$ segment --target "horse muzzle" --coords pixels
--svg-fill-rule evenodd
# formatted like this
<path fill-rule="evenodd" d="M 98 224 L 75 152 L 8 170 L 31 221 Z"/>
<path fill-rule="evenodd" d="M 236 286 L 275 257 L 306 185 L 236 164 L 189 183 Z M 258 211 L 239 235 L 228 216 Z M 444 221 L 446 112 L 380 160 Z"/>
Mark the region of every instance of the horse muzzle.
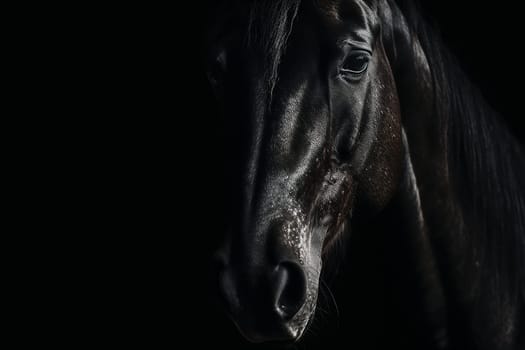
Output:
<path fill-rule="evenodd" d="M 290 220 L 278 220 L 271 225 L 263 239 L 260 235 L 254 235 L 260 238 L 245 245 L 238 246 L 219 253 L 216 270 L 218 293 L 222 305 L 241 333 L 246 339 L 254 343 L 271 342 L 290 342 L 297 341 L 303 333 L 314 311 L 317 297 L 318 273 L 320 266 L 310 266 L 311 260 L 305 246 L 298 246 L 306 239 L 300 235 L 306 230 Z M 313 261 L 319 262 L 320 258 Z"/>

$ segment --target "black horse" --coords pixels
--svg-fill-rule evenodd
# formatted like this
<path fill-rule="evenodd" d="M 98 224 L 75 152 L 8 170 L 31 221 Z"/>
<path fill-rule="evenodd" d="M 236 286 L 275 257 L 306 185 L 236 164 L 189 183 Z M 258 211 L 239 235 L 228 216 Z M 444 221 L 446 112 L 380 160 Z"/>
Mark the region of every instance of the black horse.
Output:
<path fill-rule="evenodd" d="M 407 349 L 525 349 L 525 157 L 517 142 L 472 86 L 411 1 L 377 0 L 233 0 L 217 2 L 216 19 L 210 34 L 210 80 L 227 123 L 230 228 L 214 264 L 217 293 L 240 332 L 252 342 L 298 342 L 314 318 L 322 278 L 332 274 L 340 321 L 339 333 L 344 333 L 348 344 L 367 344 L 359 349 L 373 349 L 385 345 Z M 337 270 L 329 261 L 345 262 Z"/>

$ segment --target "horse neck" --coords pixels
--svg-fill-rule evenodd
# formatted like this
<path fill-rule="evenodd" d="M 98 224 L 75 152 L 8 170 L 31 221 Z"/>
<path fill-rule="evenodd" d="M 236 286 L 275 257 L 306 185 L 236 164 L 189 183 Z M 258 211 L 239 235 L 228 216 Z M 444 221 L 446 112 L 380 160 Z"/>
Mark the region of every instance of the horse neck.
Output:
<path fill-rule="evenodd" d="M 427 29 L 417 33 L 408 25 L 405 15 L 394 5 L 390 4 L 385 16 L 390 16 L 391 30 L 385 30 L 385 45 L 392 64 L 400 100 L 409 161 L 413 170 L 413 186 L 405 186 L 405 191 L 417 192 L 422 231 L 428 241 L 429 249 L 425 254 L 434 258 L 448 312 L 448 333 L 455 343 L 466 349 L 513 348 L 521 326 L 525 329 L 523 317 L 519 314 L 525 299 L 525 283 L 522 276 L 507 272 L 519 270 L 525 275 L 524 200 L 524 158 L 509 134 L 497 121 L 477 92 L 448 56 L 438 56 L 445 61 L 436 61 L 434 55 L 440 55 L 443 50 L 437 37 L 429 38 L 433 33 Z M 505 207 L 516 207 L 501 214 L 509 223 L 497 227 L 497 218 L 492 210 L 498 210 L 491 200 Z M 507 182 L 499 184 L 496 179 L 482 177 L 501 175 Z M 435 51 L 424 46 L 424 40 L 438 46 Z M 461 84 L 454 92 L 452 84 Z M 487 154 L 482 154 L 477 148 L 484 148 Z M 500 246 L 499 251 L 492 248 L 491 244 Z M 476 190 L 487 192 L 480 195 L 476 195 Z M 508 142 L 504 148 L 497 143 Z M 501 252 L 506 247 L 513 251 Z M 435 70 L 435 64 L 441 65 Z"/>

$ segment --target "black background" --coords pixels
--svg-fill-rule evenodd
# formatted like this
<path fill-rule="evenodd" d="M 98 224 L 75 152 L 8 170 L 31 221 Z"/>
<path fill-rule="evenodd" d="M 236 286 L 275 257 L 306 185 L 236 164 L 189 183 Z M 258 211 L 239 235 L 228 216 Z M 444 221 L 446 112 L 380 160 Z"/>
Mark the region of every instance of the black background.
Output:
<path fill-rule="evenodd" d="M 150 346 L 163 344 L 181 349 L 206 348 L 248 348 L 228 321 L 222 318 L 209 294 L 208 258 L 214 247 L 224 224 L 224 216 L 221 211 L 227 204 L 220 172 L 225 155 L 222 151 L 222 125 L 206 82 L 204 64 L 204 36 L 207 19 L 207 2 L 197 1 L 163 8 L 133 9 L 122 25 L 118 22 L 115 37 L 109 40 L 110 51 L 121 51 L 105 67 L 112 83 L 99 88 L 112 93 L 111 109 L 105 109 L 101 127 L 109 147 L 101 151 L 103 199 L 98 200 L 99 207 L 96 227 L 102 227 L 105 233 L 98 242 L 105 257 L 94 277 L 98 287 L 88 287 L 89 305 L 82 313 L 88 316 L 86 339 L 111 339 L 111 343 Z M 423 3 L 429 18 L 433 18 L 440 28 L 446 43 L 457 56 L 461 65 L 473 82 L 479 86 L 490 105 L 502 113 L 509 126 L 523 144 L 525 132 L 521 109 L 523 97 L 522 35 L 520 10 L 472 0 L 458 1 L 431 0 Z M 336 349 L 334 345 L 326 345 L 326 349 Z"/>

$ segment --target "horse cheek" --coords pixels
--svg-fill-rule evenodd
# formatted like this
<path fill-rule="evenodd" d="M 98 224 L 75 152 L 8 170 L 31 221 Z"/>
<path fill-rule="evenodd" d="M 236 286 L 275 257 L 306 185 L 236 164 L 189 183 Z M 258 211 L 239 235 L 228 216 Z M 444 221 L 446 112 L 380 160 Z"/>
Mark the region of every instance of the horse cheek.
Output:
<path fill-rule="evenodd" d="M 401 113 L 394 79 L 384 51 L 381 47 L 377 64 L 376 78 L 371 88 L 371 97 L 376 102 L 372 104 L 377 107 L 368 112 L 374 115 L 369 117 L 377 121 L 377 133 L 364 167 L 358 178 L 358 188 L 356 210 L 360 213 L 364 212 L 367 216 L 376 214 L 385 208 L 396 192 L 401 178 L 403 149 L 402 139 Z"/>

